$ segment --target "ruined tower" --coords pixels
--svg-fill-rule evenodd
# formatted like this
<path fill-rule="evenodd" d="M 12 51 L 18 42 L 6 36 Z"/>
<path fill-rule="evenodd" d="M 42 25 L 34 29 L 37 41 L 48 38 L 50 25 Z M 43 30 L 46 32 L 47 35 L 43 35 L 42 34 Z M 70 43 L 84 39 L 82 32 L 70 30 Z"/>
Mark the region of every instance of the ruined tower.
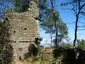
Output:
<path fill-rule="evenodd" d="M 36 37 L 37 39 L 39 36 L 39 20 L 38 22 L 39 12 L 38 3 L 37 3 L 33 1 L 31 1 L 30 3 L 30 7 L 29 5 L 28 11 L 20 13 L 14 13 L 16 12 L 11 13 L 7 13 L 6 16 L 8 19 L 10 26 L 9 35 L 10 33 L 10 38 L 8 39 L 8 43 L 9 41 L 12 45 L 13 49 L 13 55 L 14 59 L 20 60 L 18 59 L 20 58 L 24 59 L 24 54 L 27 52 L 29 52 L 28 49 L 30 45 L 30 44 L 34 44 L 36 46 L 34 43 Z"/>

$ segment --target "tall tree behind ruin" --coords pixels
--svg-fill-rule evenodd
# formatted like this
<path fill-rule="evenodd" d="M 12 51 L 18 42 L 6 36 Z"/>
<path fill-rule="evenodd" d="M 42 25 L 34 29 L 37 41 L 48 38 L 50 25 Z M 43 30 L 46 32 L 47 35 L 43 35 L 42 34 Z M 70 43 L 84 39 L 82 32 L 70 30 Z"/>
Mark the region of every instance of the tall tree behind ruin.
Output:
<path fill-rule="evenodd" d="M 85 9 L 84 11 L 85 7 L 85 0 L 73 0 L 71 1 L 70 1 L 66 3 L 63 2 L 62 4 L 61 2 L 61 6 L 69 6 L 70 4 L 71 8 L 68 9 L 71 9 L 74 13 L 76 18 L 75 19 L 75 29 L 74 38 L 73 45 L 75 48 L 77 39 L 77 34 L 79 26 L 78 24 L 79 22 L 80 16 L 84 16 L 85 14 Z"/>
<path fill-rule="evenodd" d="M 54 0 L 53 1 L 45 0 L 41 0 L 40 7 L 41 7 L 40 12 L 40 22 L 41 20 L 40 24 L 42 28 L 47 32 L 45 33 L 49 33 L 51 36 L 51 44 L 52 42 L 52 35 L 55 35 L 55 40 L 54 38 L 56 46 L 57 46 L 60 41 L 66 36 L 68 32 L 67 29 L 65 22 L 64 24 L 59 15 L 59 12 L 56 10 L 55 9 Z"/>

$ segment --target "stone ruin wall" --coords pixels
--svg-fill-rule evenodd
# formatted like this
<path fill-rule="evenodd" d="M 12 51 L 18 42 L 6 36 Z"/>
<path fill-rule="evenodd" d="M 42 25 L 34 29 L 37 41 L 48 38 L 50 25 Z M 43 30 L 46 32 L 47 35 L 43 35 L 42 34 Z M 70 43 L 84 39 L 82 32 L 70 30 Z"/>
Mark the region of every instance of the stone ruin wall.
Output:
<path fill-rule="evenodd" d="M 33 44 L 35 40 L 35 38 L 38 38 L 39 36 L 39 23 L 38 19 L 35 19 L 39 17 L 39 9 L 37 5 L 38 4 L 33 1 L 31 1 L 31 3 L 29 4 L 31 4 L 29 8 L 28 7 L 28 11 L 20 13 L 13 13 L 15 12 L 11 13 L 7 13 L 6 16 L 8 19 L 10 26 L 9 35 L 10 33 L 10 38 L 8 39 L 10 43 L 11 42 L 12 45 L 14 50 L 13 51 L 14 55 L 13 53 L 14 59 L 17 59 L 18 60 L 20 56 L 23 60 L 24 59 L 24 55 L 27 51 L 28 53 L 28 48 L 32 42 Z"/>

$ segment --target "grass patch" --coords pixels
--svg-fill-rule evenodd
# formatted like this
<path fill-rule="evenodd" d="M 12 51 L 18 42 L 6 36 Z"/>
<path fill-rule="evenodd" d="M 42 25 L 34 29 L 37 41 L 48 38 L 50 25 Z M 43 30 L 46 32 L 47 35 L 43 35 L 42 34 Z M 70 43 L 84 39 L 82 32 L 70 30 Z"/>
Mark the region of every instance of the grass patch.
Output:
<path fill-rule="evenodd" d="M 24 64 L 52 64 L 52 62 L 48 60 L 44 61 L 46 60 L 42 60 L 42 61 L 39 59 L 35 60 L 29 59 L 31 60 L 26 60 L 25 59 Z"/>

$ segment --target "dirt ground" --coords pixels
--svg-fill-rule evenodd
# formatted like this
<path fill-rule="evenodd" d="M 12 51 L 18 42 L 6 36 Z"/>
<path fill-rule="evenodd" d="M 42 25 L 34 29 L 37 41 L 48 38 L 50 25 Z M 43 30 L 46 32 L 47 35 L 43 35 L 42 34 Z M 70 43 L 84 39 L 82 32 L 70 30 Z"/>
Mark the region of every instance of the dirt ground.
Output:
<path fill-rule="evenodd" d="M 10 64 L 25 64 L 21 61 L 14 61 Z"/>

